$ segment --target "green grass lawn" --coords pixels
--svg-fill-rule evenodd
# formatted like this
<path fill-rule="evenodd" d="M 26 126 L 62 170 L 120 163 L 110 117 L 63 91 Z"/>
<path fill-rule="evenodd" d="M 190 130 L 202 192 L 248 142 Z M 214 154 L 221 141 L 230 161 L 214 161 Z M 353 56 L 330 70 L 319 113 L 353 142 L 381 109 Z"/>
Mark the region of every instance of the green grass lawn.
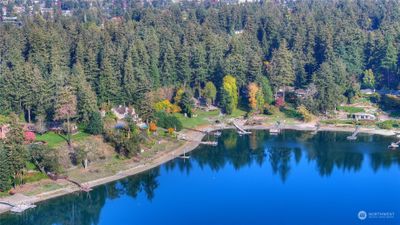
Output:
<path fill-rule="evenodd" d="M 66 141 L 64 137 L 57 134 L 53 132 L 48 132 L 42 135 L 37 135 L 36 138 L 37 141 L 42 141 L 47 143 L 49 147 L 54 147 L 63 143 L 66 143 Z M 87 137 L 91 135 L 81 131 L 78 131 L 80 132 L 72 136 L 72 140 L 76 141 L 85 139 Z"/>
<path fill-rule="evenodd" d="M 208 124 L 210 123 L 210 119 L 214 119 L 218 118 L 220 112 L 219 110 L 211 111 L 206 112 L 206 111 L 197 110 L 194 114 L 195 116 L 191 118 L 187 117 L 180 113 L 175 113 L 174 115 L 181 121 L 184 128 L 194 128 L 201 125 Z"/>
<path fill-rule="evenodd" d="M 241 109 L 236 109 L 231 113 L 233 114 L 228 115 L 228 117 L 235 118 L 241 117 L 246 115 L 247 112 Z"/>
<path fill-rule="evenodd" d="M 365 112 L 365 110 L 363 108 L 350 106 L 338 106 L 337 109 L 348 113 L 358 113 Z"/>

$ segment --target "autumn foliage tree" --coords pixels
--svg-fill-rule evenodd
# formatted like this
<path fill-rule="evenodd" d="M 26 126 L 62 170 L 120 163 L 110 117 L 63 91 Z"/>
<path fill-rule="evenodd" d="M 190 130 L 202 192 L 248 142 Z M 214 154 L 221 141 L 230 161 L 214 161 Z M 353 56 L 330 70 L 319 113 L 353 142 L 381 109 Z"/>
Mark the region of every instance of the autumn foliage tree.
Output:
<path fill-rule="evenodd" d="M 222 108 L 227 114 L 231 114 L 237 107 L 238 103 L 238 90 L 236 82 L 236 78 L 230 75 L 228 75 L 223 78 L 223 83 L 221 91 L 221 99 L 220 104 Z"/>
<path fill-rule="evenodd" d="M 253 82 L 247 85 L 248 92 L 248 96 L 249 106 L 252 110 L 257 110 L 257 95 L 259 91 L 259 88 L 257 84 Z"/>

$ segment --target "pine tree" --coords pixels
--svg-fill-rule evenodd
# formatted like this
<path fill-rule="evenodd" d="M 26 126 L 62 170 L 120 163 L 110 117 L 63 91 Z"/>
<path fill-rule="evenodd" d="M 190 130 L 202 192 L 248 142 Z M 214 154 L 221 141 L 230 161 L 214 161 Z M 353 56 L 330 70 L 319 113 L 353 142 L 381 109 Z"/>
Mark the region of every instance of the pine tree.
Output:
<path fill-rule="evenodd" d="M 194 50 L 192 54 L 192 63 L 191 61 L 192 69 L 192 79 L 193 85 L 197 90 L 198 95 L 201 96 L 201 86 L 206 80 L 207 68 L 205 56 L 206 58 L 206 56 L 204 48 L 202 45 L 198 45 L 193 48 Z"/>
<path fill-rule="evenodd" d="M 88 122 L 90 115 L 94 112 L 98 111 L 96 95 L 92 89 L 90 85 L 86 79 L 83 69 L 79 62 L 75 64 L 72 70 L 72 79 L 73 87 L 76 93 L 77 101 L 77 112 L 79 120 L 83 122 Z"/>
<path fill-rule="evenodd" d="M 186 43 L 187 42 L 184 42 L 181 47 L 178 51 L 177 60 L 177 73 L 179 81 L 182 82 L 183 86 L 185 87 L 189 84 L 191 76 L 190 59 L 190 55 L 189 48 Z"/>
<path fill-rule="evenodd" d="M 100 69 L 100 74 L 97 83 L 97 90 L 96 90 L 98 97 L 100 103 L 115 103 L 119 102 L 120 98 L 120 94 L 121 92 L 118 80 L 115 75 L 112 63 L 111 62 L 110 55 L 108 47 L 106 47 L 102 57 Z"/>
<path fill-rule="evenodd" d="M 12 173 L 10 167 L 10 160 L 9 160 L 7 152 L 2 143 L 0 143 L 0 188 L 0 192 L 4 192 L 9 190 L 10 189 L 12 185 L 11 181 Z"/>
<path fill-rule="evenodd" d="M 27 158 L 27 153 L 26 148 L 24 144 L 24 137 L 22 128 L 18 122 L 17 116 L 15 114 L 10 116 L 11 120 L 9 130 L 7 134 L 7 138 L 3 141 L 4 145 L 4 150 L 5 148 L 7 158 L 9 162 L 9 168 L 13 178 L 13 182 L 14 186 L 22 182 L 22 174 Z"/>
<path fill-rule="evenodd" d="M 98 135 L 102 133 L 103 131 L 103 122 L 101 116 L 99 112 L 92 112 L 89 118 L 89 121 L 86 127 L 85 131 L 89 133 L 94 135 Z"/>
<path fill-rule="evenodd" d="M 271 64 L 269 68 L 269 75 L 271 83 L 275 90 L 289 86 L 293 84 L 295 77 L 294 69 L 292 61 L 293 60 L 292 53 L 287 49 L 287 45 L 285 40 L 283 40 L 280 45 L 279 49 L 275 50 L 272 54 Z"/>

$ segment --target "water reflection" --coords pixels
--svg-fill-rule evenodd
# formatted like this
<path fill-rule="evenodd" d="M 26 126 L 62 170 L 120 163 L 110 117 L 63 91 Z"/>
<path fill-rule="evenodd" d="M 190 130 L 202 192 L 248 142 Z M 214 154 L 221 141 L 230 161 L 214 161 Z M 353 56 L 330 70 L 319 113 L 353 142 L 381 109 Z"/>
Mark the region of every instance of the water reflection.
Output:
<path fill-rule="evenodd" d="M 178 170 L 188 175 L 195 169 L 203 170 L 208 169 L 217 172 L 222 170 L 229 165 L 236 170 L 256 165 L 261 168 L 269 167 L 274 175 L 279 177 L 282 183 L 286 183 L 290 178 L 291 174 L 301 162 L 306 161 L 310 166 L 315 168 L 315 173 L 320 176 L 329 177 L 336 171 L 341 171 L 345 173 L 356 173 L 362 169 L 372 169 L 375 173 L 382 169 L 387 169 L 391 167 L 400 165 L 400 151 L 390 151 L 385 148 L 393 140 L 387 137 L 367 135 L 360 135 L 357 141 L 351 142 L 346 140 L 347 133 L 321 132 L 315 135 L 309 132 L 286 131 L 277 136 L 270 136 L 268 132 L 258 131 L 246 136 L 238 136 L 235 131 L 228 130 L 223 132 L 217 147 L 200 146 L 198 150 L 192 152 L 190 160 L 177 159 L 164 164 L 162 168 L 167 173 L 173 173 Z M 161 184 L 159 180 L 162 173 L 161 167 L 151 170 L 123 180 L 98 187 L 89 193 L 77 193 L 41 203 L 37 208 L 18 216 L 8 214 L 0 216 L 0 225 L 16 224 L 39 224 L 43 225 L 58 224 L 99 224 L 101 212 L 107 201 L 127 196 L 133 200 L 143 194 L 149 202 L 155 199 L 155 191 Z"/>

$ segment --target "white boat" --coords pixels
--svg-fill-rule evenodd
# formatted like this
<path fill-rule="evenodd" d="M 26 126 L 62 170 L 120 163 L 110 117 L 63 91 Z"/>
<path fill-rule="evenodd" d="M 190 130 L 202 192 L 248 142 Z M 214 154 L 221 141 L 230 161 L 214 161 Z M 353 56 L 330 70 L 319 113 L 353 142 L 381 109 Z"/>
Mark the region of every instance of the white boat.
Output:
<path fill-rule="evenodd" d="M 270 134 L 279 134 L 280 133 L 280 129 L 274 128 L 272 128 L 269 130 Z"/>
<path fill-rule="evenodd" d="M 400 146 L 396 143 L 394 143 L 392 142 L 388 147 L 388 148 L 393 149 L 397 148 Z"/>

